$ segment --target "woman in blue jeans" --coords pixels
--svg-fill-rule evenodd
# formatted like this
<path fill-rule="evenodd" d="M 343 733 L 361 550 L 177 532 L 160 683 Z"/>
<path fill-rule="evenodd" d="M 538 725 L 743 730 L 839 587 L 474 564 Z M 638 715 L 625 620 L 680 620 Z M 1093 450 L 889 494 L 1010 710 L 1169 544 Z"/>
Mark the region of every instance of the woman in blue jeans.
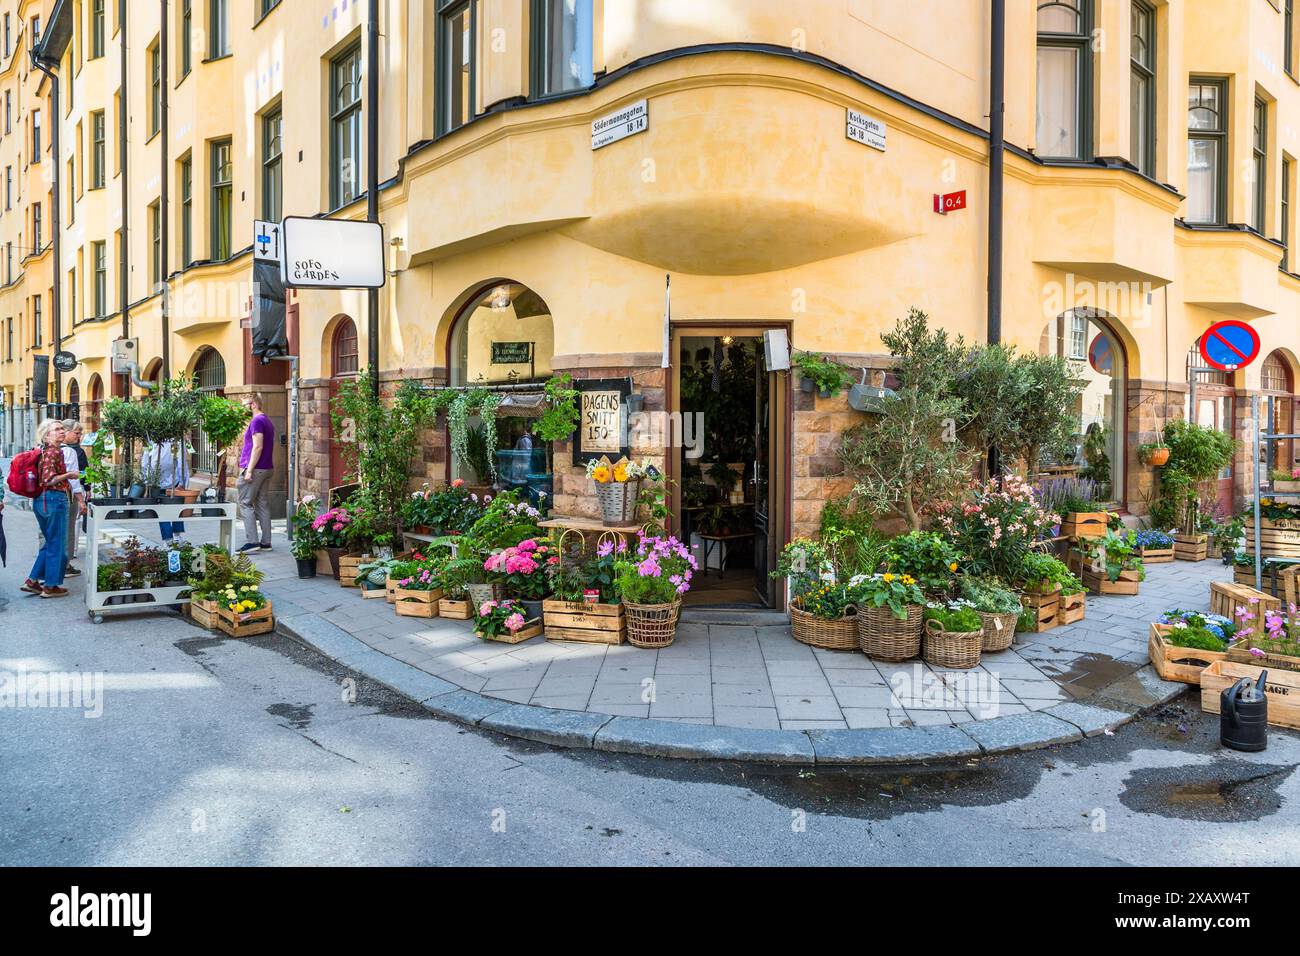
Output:
<path fill-rule="evenodd" d="M 66 523 L 68 519 L 68 480 L 79 475 L 67 470 L 62 448 L 65 435 L 63 423 L 54 419 L 47 419 L 38 426 L 36 434 L 38 446 L 42 451 L 38 471 L 41 490 L 33 502 L 33 510 L 44 538 L 44 543 L 22 590 L 46 598 L 66 597 L 69 592 L 62 585 L 67 564 L 66 547 Z"/>

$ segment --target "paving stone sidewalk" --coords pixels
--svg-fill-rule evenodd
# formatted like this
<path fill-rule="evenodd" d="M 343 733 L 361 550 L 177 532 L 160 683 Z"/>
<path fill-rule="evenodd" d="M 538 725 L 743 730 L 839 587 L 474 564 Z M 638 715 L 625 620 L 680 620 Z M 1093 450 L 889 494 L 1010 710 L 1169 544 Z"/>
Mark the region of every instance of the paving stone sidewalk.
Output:
<path fill-rule="evenodd" d="M 1207 608 L 1210 581 L 1231 579 L 1229 570 L 1216 561 L 1154 565 L 1137 597 L 1089 597 L 1085 620 L 1040 634 L 1019 634 L 1011 650 L 987 655 L 974 671 L 942 670 L 917 661 L 900 664 L 875 663 L 861 653 L 812 649 L 793 640 L 788 625 L 682 622 L 674 645 L 657 651 L 631 647 L 552 642 L 539 637 L 518 645 L 480 642 L 466 621 L 399 618 L 384 601 L 361 599 L 358 590 L 342 588 L 329 577 L 299 580 L 285 548 L 257 556 L 279 620 L 303 636 L 309 617 L 329 623 L 383 655 L 501 706 L 516 704 L 599 716 L 750 730 L 829 732 L 867 728 L 965 728 L 964 742 L 979 738 L 979 722 L 1060 710 L 1062 704 L 1084 701 L 1147 664 L 1148 623 L 1168 607 Z M 998 727 L 1036 727 L 1038 723 L 1000 721 Z"/>

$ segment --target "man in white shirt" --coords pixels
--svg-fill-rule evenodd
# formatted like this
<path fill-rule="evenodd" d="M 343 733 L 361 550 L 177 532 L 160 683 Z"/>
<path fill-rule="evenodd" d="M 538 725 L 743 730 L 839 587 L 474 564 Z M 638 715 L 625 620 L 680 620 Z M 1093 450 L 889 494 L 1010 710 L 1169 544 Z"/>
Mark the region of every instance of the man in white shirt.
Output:
<path fill-rule="evenodd" d="M 79 479 L 81 468 L 75 446 L 80 440 L 80 426 L 78 422 L 75 442 L 69 433 L 61 450 L 65 466 L 70 475 L 68 496 L 69 500 L 67 530 L 67 540 L 65 550 L 65 576 L 79 576 L 82 572 L 70 563 L 75 556 L 78 539 L 78 525 L 80 517 L 85 511 L 86 505 L 85 491 Z"/>

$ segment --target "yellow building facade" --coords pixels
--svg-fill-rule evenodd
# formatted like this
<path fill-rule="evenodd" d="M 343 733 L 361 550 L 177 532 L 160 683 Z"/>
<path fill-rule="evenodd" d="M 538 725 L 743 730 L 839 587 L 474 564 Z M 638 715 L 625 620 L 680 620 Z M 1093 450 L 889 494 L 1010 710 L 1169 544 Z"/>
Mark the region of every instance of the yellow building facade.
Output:
<path fill-rule="evenodd" d="M 59 264 L 64 347 L 81 363 L 60 381 L 62 402 L 140 391 L 110 369 L 113 340 L 137 338 L 142 380 L 193 372 L 205 387 L 266 392 L 279 425 L 286 424 L 288 365 L 249 359 L 253 222 L 293 215 L 365 218 L 366 77 L 379 70 L 379 202 L 388 271 L 377 318 L 380 367 L 386 380 L 524 385 L 558 369 L 582 379 L 623 380 L 649 412 L 687 413 L 690 390 L 736 364 L 762 357 L 765 333 L 785 333 L 792 349 L 832 355 L 876 382 L 886 368 L 880 336 L 913 305 L 955 334 L 985 339 L 989 220 L 990 4 L 976 0 L 717 0 L 381 0 L 378 63 L 367 58 L 368 4 L 344 0 L 171 0 L 165 3 L 57 0 L 41 50 L 62 84 L 60 175 L 66 178 Z M 1026 351 L 1051 350 L 1080 362 L 1080 438 L 1104 449 L 1103 494 L 1136 516 L 1146 512 L 1155 477 L 1137 453 L 1168 419 L 1187 415 L 1242 436 L 1255 395 L 1280 432 L 1294 425 L 1300 270 L 1293 251 L 1300 72 L 1290 0 L 1019 0 L 1007 4 L 1002 338 Z M 746 425 L 757 437 L 735 444 L 737 484 L 768 490 L 765 530 L 777 542 L 813 525 L 823 501 L 848 489 L 834 457 L 838 432 L 862 419 L 843 401 L 803 393 L 787 374 L 768 374 Z M 321 491 L 343 480 L 326 409 L 337 385 L 365 365 L 370 344 L 365 291 L 289 291 L 289 344 L 301 358 L 300 491 Z M 1229 317 L 1250 322 L 1263 343 L 1259 360 L 1237 372 L 1199 372 L 1190 358 L 1207 327 Z M 559 512 L 590 509 L 583 470 L 562 444 L 548 486 Z M 691 456 L 657 432 L 631 441 L 680 480 L 698 477 Z M 436 482 L 468 473 L 437 433 L 414 475 Z M 1247 448 L 1221 483 L 1225 505 L 1248 494 L 1255 469 Z M 24 369 L 2 364 L 7 401 L 22 402 Z M 55 278 L 28 270 L 19 299 Z M 935 196 L 965 193 L 958 206 L 938 213 Z M 8 285 L 1 318 L 19 309 Z M 666 278 L 671 277 L 671 323 L 666 326 Z M 704 483 L 731 485 L 718 468 Z"/>

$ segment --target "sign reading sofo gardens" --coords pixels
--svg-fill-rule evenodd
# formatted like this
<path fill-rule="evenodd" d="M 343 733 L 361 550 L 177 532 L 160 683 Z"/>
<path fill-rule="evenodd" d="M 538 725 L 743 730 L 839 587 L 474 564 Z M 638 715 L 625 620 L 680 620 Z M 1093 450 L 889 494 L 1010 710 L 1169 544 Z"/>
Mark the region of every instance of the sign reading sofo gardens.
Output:
<path fill-rule="evenodd" d="M 860 112 L 850 108 L 846 110 L 846 138 L 884 152 L 886 148 L 887 127 L 884 122 Z"/>
<path fill-rule="evenodd" d="M 592 123 L 591 132 L 592 150 L 596 150 L 633 135 L 647 131 L 649 127 L 648 102 L 644 99 L 631 104 L 616 112 L 600 118 Z"/>
<path fill-rule="evenodd" d="M 281 272 L 285 286 L 297 288 L 381 288 L 385 283 L 383 228 L 381 224 L 364 221 L 301 217 L 286 217 L 280 225 L 282 245 Z"/>

